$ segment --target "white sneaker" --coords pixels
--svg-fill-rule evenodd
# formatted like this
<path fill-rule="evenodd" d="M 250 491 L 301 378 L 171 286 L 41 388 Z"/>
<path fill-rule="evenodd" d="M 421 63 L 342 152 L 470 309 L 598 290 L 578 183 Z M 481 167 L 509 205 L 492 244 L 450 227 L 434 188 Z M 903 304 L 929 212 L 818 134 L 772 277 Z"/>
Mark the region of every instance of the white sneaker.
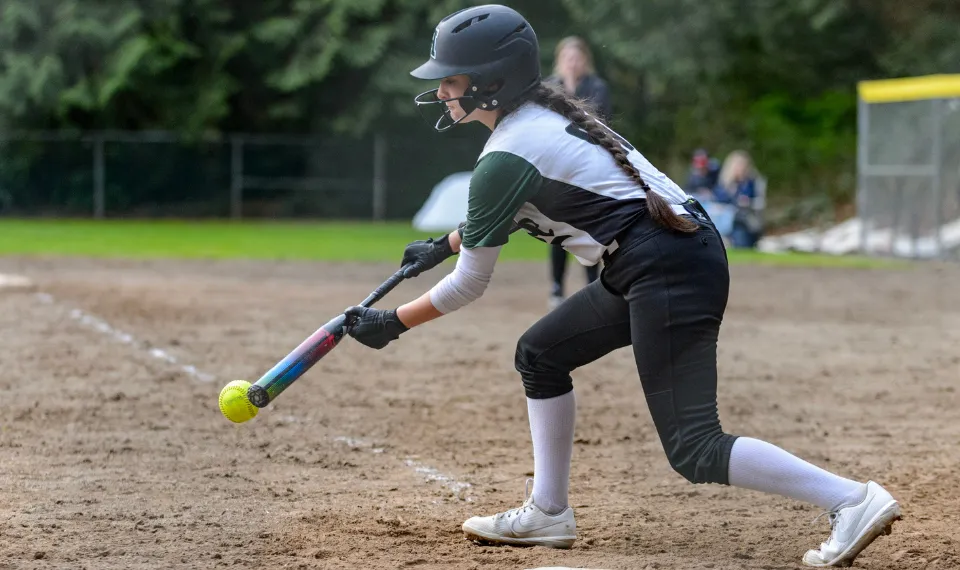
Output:
<path fill-rule="evenodd" d="M 817 567 L 839 566 L 843 567 L 851 565 L 860 552 L 882 534 L 890 534 L 893 522 L 901 519 L 900 505 L 886 490 L 875 482 L 869 481 L 866 485 L 865 498 L 859 503 L 842 507 L 835 511 L 827 513 L 833 530 L 828 540 L 820 545 L 820 550 L 808 550 L 802 559 L 806 565 Z"/>
<path fill-rule="evenodd" d="M 525 494 L 525 501 L 521 507 L 491 516 L 470 518 L 461 526 L 467 539 L 483 543 L 504 544 L 520 546 L 542 546 L 565 549 L 570 548 L 576 539 L 576 524 L 572 507 L 568 507 L 558 514 L 551 515 L 544 512 L 534 504 L 530 492 L 532 479 L 528 479 Z"/>
<path fill-rule="evenodd" d="M 562 304 L 565 299 L 562 295 L 550 295 L 548 302 L 548 309 L 551 311 L 557 308 L 561 304 Z"/>

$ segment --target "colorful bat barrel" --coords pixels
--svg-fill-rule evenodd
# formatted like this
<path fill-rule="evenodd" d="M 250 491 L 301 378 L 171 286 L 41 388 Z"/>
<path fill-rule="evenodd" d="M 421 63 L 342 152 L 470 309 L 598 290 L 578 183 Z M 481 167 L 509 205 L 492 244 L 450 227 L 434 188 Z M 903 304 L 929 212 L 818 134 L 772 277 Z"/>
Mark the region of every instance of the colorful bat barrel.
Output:
<path fill-rule="evenodd" d="M 321 327 L 267 372 L 255 383 L 250 386 L 247 393 L 248 399 L 255 407 L 262 408 L 266 406 L 281 393 L 335 347 L 343 337 L 345 333 L 346 316 L 340 315 Z"/>
<path fill-rule="evenodd" d="M 324 325 L 304 341 L 258 380 L 248 388 L 247 395 L 248 399 L 255 407 L 262 408 L 266 406 L 336 346 L 347 332 L 346 328 L 348 324 L 346 315 L 341 314 Z M 367 307 L 381 299 L 403 280 L 405 271 L 413 266 L 409 263 L 397 271 L 384 282 L 362 302 L 360 306 Z"/>

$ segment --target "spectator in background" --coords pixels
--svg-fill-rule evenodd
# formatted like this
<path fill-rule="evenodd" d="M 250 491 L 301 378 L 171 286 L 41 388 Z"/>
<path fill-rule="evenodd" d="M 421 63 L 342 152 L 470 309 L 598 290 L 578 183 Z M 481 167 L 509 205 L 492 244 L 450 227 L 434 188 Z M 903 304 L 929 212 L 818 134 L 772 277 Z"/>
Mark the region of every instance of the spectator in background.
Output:
<path fill-rule="evenodd" d="M 699 149 L 694 152 L 691 163 L 691 169 L 689 173 L 685 190 L 689 194 L 696 197 L 701 200 L 714 200 L 714 192 L 719 180 L 719 176 L 720 166 L 717 160 L 709 156 L 706 150 Z"/>
<path fill-rule="evenodd" d="M 763 200 L 762 179 L 754 166 L 749 154 L 745 151 L 738 150 L 730 153 L 724 161 L 714 193 L 714 200 L 720 203 L 730 204 L 736 208 L 730 239 L 734 247 L 754 248 L 762 233 L 762 223 L 760 215 L 764 205 Z"/>
<path fill-rule="evenodd" d="M 561 40 L 555 48 L 554 71 L 545 81 L 563 88 L 567 93 L 587 102 L 595 111 L 602 122 L 606 123 L 610 119 L 612 112 L 608 85 L 596 73 L 591 51 L 588 45 L 581 37 L 570 36 Z M 550 258 L 552 285 L 549 305 L 552 310 L 565 298 L 563 284 L 568 256 L 566 251 L 558 244 L 551 244 Z M 595 280 L 599 277 L 599 265 L 585 267 L 587 284 Z"/>

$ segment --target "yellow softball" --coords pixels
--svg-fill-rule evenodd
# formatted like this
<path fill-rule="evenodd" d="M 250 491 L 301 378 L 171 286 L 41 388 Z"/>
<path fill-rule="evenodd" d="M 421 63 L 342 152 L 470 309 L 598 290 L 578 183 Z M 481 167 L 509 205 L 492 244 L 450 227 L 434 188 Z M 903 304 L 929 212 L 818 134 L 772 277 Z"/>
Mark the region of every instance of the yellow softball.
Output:
<path fill-rule="evenodd" d="M 247 391 L 252 383 L 242 380 L 234 380 L 227 384 L 221 391 L 219 397 L 219 408 L 223 415 L 232 422 L 241 423 L 248 421 L 253 418 L 258 414 L 259 409 L 250 402 L 247 397 Z"/>

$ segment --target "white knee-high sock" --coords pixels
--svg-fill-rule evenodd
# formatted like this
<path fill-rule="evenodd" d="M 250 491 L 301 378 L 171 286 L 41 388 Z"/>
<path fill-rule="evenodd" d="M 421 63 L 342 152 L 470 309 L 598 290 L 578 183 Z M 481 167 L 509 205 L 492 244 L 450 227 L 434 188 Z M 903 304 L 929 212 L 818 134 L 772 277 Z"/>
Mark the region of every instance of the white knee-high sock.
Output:
<path fill-rule="evenodd" d="M 855 502 L 865 493 L 863 484 L 833 474 L 809 463 L 769 443 L 748 437 L 737 437 L 731 451 L 728 476 L 730 485 L 768 493 L 777 494 L 816 505 L 830 511 L 841 505 Z"/>
<path fill-rule="evenodd" d="M 571 391 L 563 395 L 546 399 L 535 399 L 527 398 L 528 413 L 534 453 L 534 484 L 532 495 L 537 506 L 544 511 L 552 514 L 560 512 L 568 506 L 568 493 L 570 468 L 573 446 L 576 406 L 575 393 Z"/>

